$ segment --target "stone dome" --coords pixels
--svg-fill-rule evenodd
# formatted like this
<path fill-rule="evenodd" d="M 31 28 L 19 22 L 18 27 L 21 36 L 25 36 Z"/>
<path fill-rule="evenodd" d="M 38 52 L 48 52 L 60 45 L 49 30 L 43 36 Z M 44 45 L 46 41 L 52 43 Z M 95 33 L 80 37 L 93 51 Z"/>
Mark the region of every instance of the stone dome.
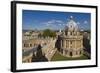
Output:
<path fill-rule="evenodd" d="M 67 30 L 70 31 L 78 31 L 78 26 L 76 22 L 74 21 L 72 16 L 71 15 L 70 19 L 67 24 Z"/>

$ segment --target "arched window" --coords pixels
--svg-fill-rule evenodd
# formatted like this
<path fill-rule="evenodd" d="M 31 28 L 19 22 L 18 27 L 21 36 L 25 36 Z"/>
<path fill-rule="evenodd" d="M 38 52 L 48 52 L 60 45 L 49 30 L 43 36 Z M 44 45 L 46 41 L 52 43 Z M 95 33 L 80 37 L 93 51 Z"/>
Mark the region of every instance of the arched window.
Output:
<path fill-rule="evenodd" d="M 73 56 L 72 53 L 73 52 L 70 52 L 70 56 Z"/>
<path fill-rule="evenodd" d="M 32 47 L 32 44 L 30 44 L 30 47 Z"/>
<path fill-rule="evenodd" d="M 82 53 L 80 50 L 80 55 Z"/>
<path fill-rule="evenodd" d="M 76 55 L 78 55 L 78 52 L 76 50 Z"/>

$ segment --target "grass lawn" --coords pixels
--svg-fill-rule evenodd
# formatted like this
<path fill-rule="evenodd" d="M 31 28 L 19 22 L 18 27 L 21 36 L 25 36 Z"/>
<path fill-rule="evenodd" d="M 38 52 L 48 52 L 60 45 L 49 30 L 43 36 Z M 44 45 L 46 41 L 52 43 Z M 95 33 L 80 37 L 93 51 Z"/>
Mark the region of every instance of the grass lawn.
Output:
<path fill-rule="evenodd" d="M 69 57 L 65 57 L 60 54 L 59 54 L 58 50 L 52 58 L 51 61 L 58 61 L 71 60 L 85 60 L 89 58 L 84 55 L 80 56 L 82 57 L 73 58 Z"/>

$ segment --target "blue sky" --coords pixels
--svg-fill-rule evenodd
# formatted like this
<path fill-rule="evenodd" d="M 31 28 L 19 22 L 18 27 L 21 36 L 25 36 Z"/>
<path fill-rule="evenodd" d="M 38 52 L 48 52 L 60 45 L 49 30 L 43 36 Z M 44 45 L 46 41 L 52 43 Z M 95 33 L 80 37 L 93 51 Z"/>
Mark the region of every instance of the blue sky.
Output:
<path fill-rule="evenodd" d="M 78 25 L 80 29 L 90 29 L 91 27 L 91 14 L 89 13 L 83 13 L 69 12 L 62 12 L 48 11 L 43 11 L 29 10 L 23 10 L 22 15 L 22 29 L 30 30 L 39 29 L 37 30 L 51 29 L 55 30 L 64 29 L 65 26 L 67 26 L 67 23 L 71 15 L 72 17 L 73 15 L 73 20 L 75 20 L 75 21 Z"/>

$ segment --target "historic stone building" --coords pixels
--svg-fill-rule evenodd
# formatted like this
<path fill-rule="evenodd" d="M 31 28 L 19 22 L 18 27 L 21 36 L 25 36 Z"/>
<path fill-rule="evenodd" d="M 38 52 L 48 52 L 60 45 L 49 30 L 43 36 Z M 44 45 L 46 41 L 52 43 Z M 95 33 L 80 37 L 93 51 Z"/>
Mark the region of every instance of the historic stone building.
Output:
<path fill-rule="evenodd" d="M 80 34 L 80 32 L 79 28 L 77 24 L 74 20 L 72 16 L 71 16 L 69 21 L 68 21 L 67 25 L 65 29 L 62 33 L 63 34 L 59 35 L 58 39 L 59 41 L 59 45 L 58 43 L 59 47 L 59 50 L 62 55 L 68 57 L 80 57 L 83 53 L 83 35 Z"/>
<path fill-rule="evenodd" d="M 47 61 L 51 60 L 51 59 L 55 52 L 56 51 L 55 46 L 56 39 L 50 38 L 30 38 L 32 39 L 28 38 L 26 40 L 26 38 L 22 40 L 22 62 L 25 63 L 32 62 Z M 25 37 L 24 35 L 23 38 Z M 28 37 L 30 37 L 29 35 Z"/>

